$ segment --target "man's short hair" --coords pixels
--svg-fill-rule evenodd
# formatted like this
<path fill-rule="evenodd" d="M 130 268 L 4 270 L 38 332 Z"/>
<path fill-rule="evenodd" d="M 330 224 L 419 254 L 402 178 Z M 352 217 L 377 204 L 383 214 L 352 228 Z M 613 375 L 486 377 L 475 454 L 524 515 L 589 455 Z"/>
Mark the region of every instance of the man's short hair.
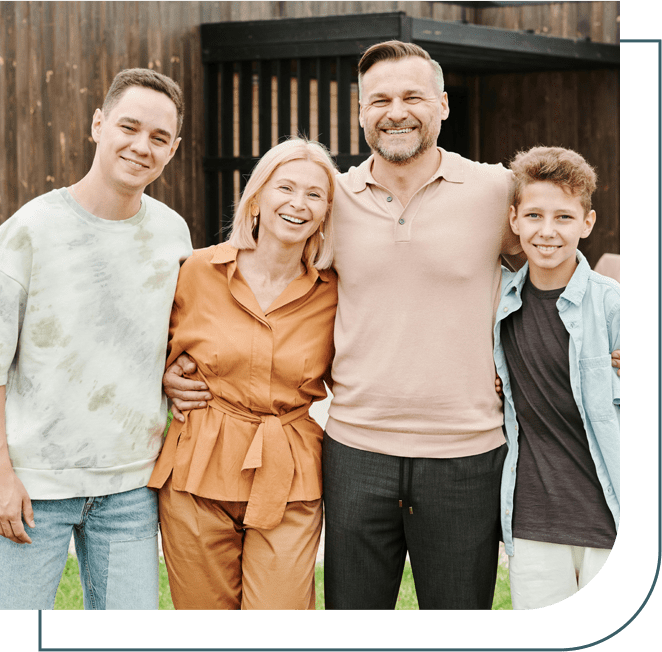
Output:
<path fill-rule="evenodd" d="M 184 116 L 184 102 L 182 90 L 176 82 L 167 76 L 152 70 L 143 68 L 133 68 L 123 70 L 116 75 L 105 97 L 102 110 L 106 115 L 113 109 L 127 89 L 131 87 L 142 87 L 151 89 L 164 94 L 174 102 L 177 112 L 177 136 L 181 130 Z"/>
<path fill-rule="evenodd" d="M 513 202 L 514 207 L 519 206 L 523 189 L 530 184 L 543 181 L 550 182 L 562 188 L 567 192 L 579 198 L 585 213 L 591 211 L 591 197 L 597 186 L 597 175 L 593 167 L 579 154 L 573 150 L 559 147 L 548 147 L 538 146 L 525 151 L 521 151 L 515 156 L 510 165 L 515 177 L 515 188 Z"/>
<path fill-rule="evenodd" d="M 361 97 L 363 75 L 375 64 L 382 61 L 395 61 L 410 57 L 419 57 L 430 62 L 438 88 L 440 96 L 444 91 L 444 81 L 442 69 L 438 62 L 432 59 L 427 51 L 415 44 L 403 42 L 395 40 L 391 40 L 373 45 L 364 52 L 358 65 L 358 76 L 359 100 Z"/>

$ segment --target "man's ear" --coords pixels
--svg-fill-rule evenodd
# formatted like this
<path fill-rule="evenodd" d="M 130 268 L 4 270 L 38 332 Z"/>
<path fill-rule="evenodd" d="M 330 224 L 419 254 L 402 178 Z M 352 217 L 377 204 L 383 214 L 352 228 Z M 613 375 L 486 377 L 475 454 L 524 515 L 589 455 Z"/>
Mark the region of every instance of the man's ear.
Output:
<path fill-rule="evenodd" d="M 512 231 L 517 235 L 520 235 L 517 223 L 517 210 L 512 204 L 509 209 L 509 220 Z"/>
<path fill-rule="evenodd" d="M 101 130 L 104 118 L 103 113 L 101 109 L 97 108 L 94 113 L 92 122 L 91 131 L 92 137 L 96 143 L 99 143 Z"/>
<path fill-rule="evenodd" d="M 171 147 L 171 149 L 168 158 L 168 162 L 170 161 L 176 152 L 181 141 L 181 137 L 177 137 L 179 138 L 176 138 Z"/>
<path fill-rule="evenodd" d="M 443 92 L 441 96 L 441 104 L 442 112 L 441 116 L 442 121 L 446 120 L 449 116 L 450 110 L 447 92 Z"/>
<path fill-rule="evenodd" d="M 584 218 L 584 228 L 580 237 L 585 238 L 589 236 L 595 224 L 596 218 L 596 211 L 592 210 L 586 214 Z"/>

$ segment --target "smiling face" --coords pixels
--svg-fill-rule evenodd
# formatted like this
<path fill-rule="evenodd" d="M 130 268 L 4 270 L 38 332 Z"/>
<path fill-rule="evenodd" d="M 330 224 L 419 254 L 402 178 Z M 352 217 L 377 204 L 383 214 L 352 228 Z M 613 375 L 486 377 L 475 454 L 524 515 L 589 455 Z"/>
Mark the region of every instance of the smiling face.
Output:
<path fill-rule="evenodd" d="M 576 267 L 576 251 L 580 239 L 588 237 L 596 220 L 595 211 L 585 212 L 579 197 L 566 192 L 562 187 L 548 181 L 539 181 L 525 186 L 522 190 L 520 203 L 518 207 L 511 206 L 509 218 L 513 232 L 520 236 L 521 245 L 528 258 L 531 282 L 539 289 L 546 290 L 566 287 Z"/>
<path fill-rule="evenodd" d="M 364 130 L 366 141 L 375 153 L 390 163 L 403 164 L 419 157 L 436 145 L 442 122 L 449 114 L 447 94 L 440 93 L 431 64 L 421 57 L 412 56 L 403 59 L 380 61 L 369 68 L 362 78 L 362 96 L 360 104 L 360 123 Z"/>
<path fill-rule="evenodd" d="M 257 202 L 259 209 L 258 247 L 274 244 L 290 246 L 295 245 L 303 249 L 308 238 L 316 232 L 328 212 L 329 206 L 329 179 L 324 169 L 315 162 L 306 160 L 293 160 L 278 166 L 258 194 Z"/>
<path fill-rule="evenodd" d="M 177 110 L 172 100 L 163 93 L 145 87 L 133 86 L 128 88 L 106 116 L 99 108 L 94 115 L 91 134 L 97 145 L 94 163 L 100 167 L 101 178 L 117 190 L 125 192 L 142 192 L 147 185 L 158 178 L 174 154 L 181 139 L 176 137 L 177 129 Z"/>

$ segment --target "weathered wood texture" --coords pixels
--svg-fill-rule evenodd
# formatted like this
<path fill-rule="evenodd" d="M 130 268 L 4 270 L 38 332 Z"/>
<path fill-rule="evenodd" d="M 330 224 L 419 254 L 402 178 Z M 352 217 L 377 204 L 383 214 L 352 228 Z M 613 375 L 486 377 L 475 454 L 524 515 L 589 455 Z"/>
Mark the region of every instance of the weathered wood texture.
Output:
<path fill-rule="evenodd" d="M 593 266 L 604 252 L 620 253 L 619 236 L 619 80 L 617 71 L 595 70 L 484 76 L 478 81 L 479 125 L 480 140 L 478 160 L 489 162 L 507 162 L 518 150 L 539 144 L 571 148 L 581 153 L 598 172 L 598 187 L 592 199 L 598 218 L 590 238 L 580 241 L 580 248 Z"/>
<path fill-rule="evenodd" d="M 543 34 L 618 43 L 618 2 L 563 2 L 535 7 L 468 9 L 442 2 L 195 2 L 0 2 L 0 216 L 1 223 L 22 204 L 48 190 L 70 184 L 83 176 L 91 163 L 95 147 L 90 135 L 91 118 L 116 72 L 127 67 L 149 67 L 171 76 L 183 86 L 187 108 L 182 134 L 183 140 L 175 159 L 148 191 L 180 212 L 190 224 L 195 247 L 205 243 L 203 159 L 206 139 L 203 126 L 203 80 L 199 28 L 202 23 L 401 11 L 415 17 L 447 21 L 464 21 L 510 29 L 530 29 Z M 521 142 L 520 133 L 526 126 L 539 142 L 550 132 L 542 130 L 549 120 L 534 103 L 520 105 L 519 94 L 508 88 L 536 84 L 542 93 L 545 78 L 556 79 L 552 73 L 514 78 L 455 76 L 448 70 L 448 84 L 468 87 L 471 110 L 472 154 L 483 160 L 507 160 Z M 595 94 L 582 93 L 575 87 L 596 81 L 601 75 L 560 73 L 556 102 L 564 112 L 560 121 L 575 123 L 590 111 L 591 119 L 577 126 L 577 139 L 562 142 L 586 152 L 614 194 L 602 203 L 615 212 L 617 233 L 618 157 L 617 73 L 604 72 L 602 86 L 596 87 Z M 313 101 L 312 127 L 338 120 L 334 112 L 318 114 Z M 221 146 L 239 149 L 241 137 L 236 133 L 230 141 L 220 128 L 218 136 Z M 290 124 L 296 126 L 297 99 L 292 97 Z M 358 142 L 358 128 L 353 124 L 352 142 Z M 257 145 L 243 142 L 240 147 L 253 151 Z M 604 94 L 614 101 L 604 106 L 600 101 Z M 497 120 L 496 115 L 509 117 L 506 121 Z M 495 116 L 487 114 L 493 103 Z M 571 105 L 580 113 L 572 115 Z"/>

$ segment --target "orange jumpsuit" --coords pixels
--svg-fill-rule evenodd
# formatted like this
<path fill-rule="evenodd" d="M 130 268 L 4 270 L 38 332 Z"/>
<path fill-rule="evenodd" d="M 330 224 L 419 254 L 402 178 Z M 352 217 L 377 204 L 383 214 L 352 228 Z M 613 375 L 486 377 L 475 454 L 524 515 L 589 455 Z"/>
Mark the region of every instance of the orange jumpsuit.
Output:
<path fill-rule="evenodd" d="M 314 567 L 321 529 L 321 428 L 308 414 L 309 404 L 326 396 L 323 378 L 327 379 L 333 354 L 333 329 L 337 299 L 337 280 L 334 272 L 311 269 L 293 281 L 264 314 L 236 265 L 236 249 L 224 244 L 194 252 L 181 268 L 170 324 L 168 366 L 184 351 L 196 362 L 198 370 L 193 377 L 205 382 L 214 397 L 207 408 L 187 412 L 185 423 L 173 421 L 148 486 L 159 489 L 160 513 L 164 553 L 175 607 L 189 609 L 242 608 L 314 608 Z"/>

